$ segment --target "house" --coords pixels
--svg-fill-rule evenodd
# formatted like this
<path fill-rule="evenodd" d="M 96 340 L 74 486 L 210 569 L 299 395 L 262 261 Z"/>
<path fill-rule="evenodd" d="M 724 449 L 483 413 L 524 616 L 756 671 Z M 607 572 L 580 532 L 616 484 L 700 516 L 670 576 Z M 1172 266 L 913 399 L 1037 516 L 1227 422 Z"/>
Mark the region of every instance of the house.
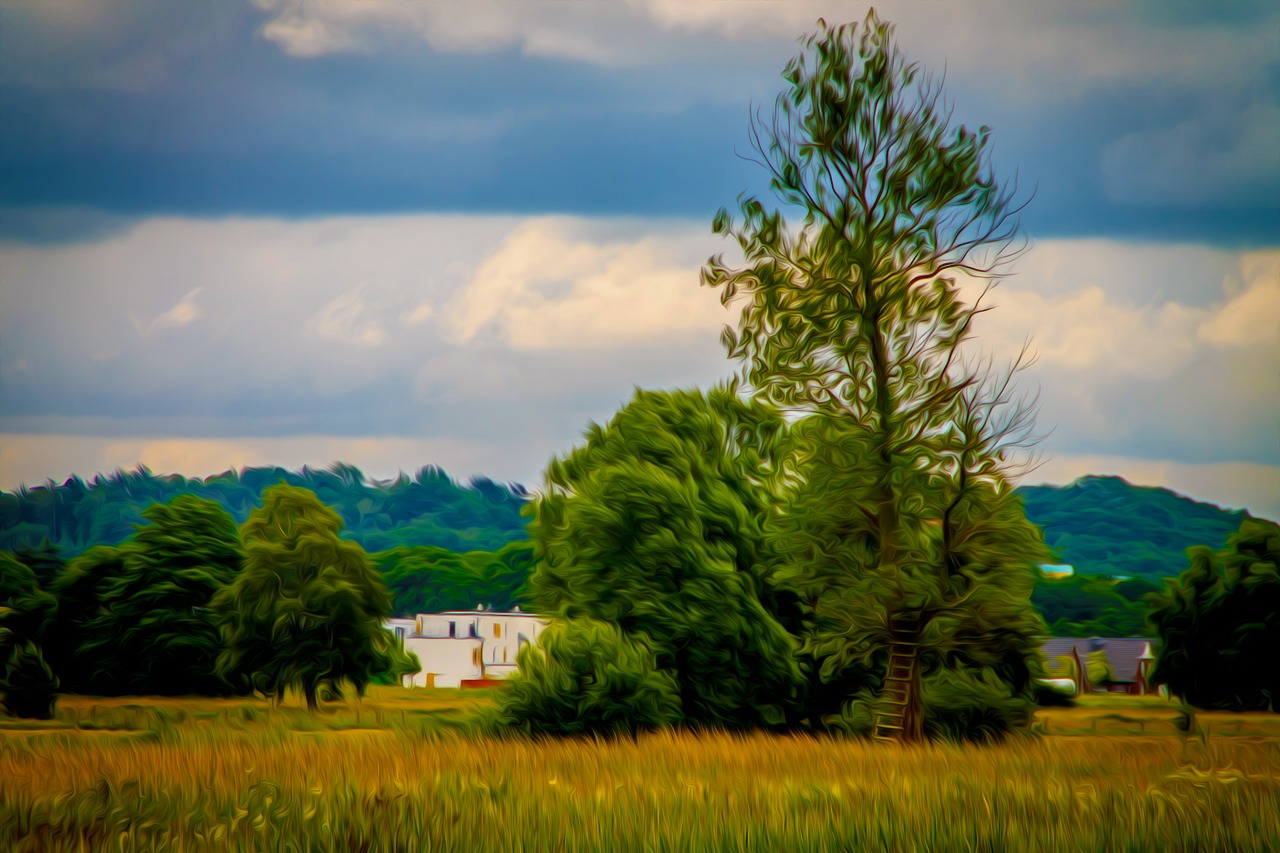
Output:
<path fill-rule="evenodd" d="M 1048 663 L 1048 676 L 1053 680 L 1070 679 L 1081 692 L 1102 691 L 1140 695 L 1156 692 L 1149 682 L 1150 672 L 1155 659 L 1152 640 L 1141 638 L 1054 638 L 1043 641 L 1042 651 Z M 1083 670 L 1091 653 L 1102 651 L 1114 675 L 1107 685 L 1089 685 L 1087 676 L 1077 681 L 1077 672 Z"/>
<path fill-rule="evenodd" d="M 422 666 L 419 672 L 405 678 L 406 686 L 439 687 L 458 687 L 491 682 L 506 678 L 516 671 L 516 657 L 521 648 L 535 641 L 548 624 L 546 620 L 516 608 L 509 612 L 487 610 L 481 605 L 474 611 L 450 611 L 439 613 L 419 614 L 413 619 L 392 619 L 383 624 L 402 641 L 404 649 L 415 654 Z"/>

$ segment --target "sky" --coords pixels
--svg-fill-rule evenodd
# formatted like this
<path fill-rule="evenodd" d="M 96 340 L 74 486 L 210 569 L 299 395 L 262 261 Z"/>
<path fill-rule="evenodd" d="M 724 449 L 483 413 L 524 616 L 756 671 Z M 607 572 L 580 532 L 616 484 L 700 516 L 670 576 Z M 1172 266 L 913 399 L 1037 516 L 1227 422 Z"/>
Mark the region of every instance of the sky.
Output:
<path fill-rule="evenodd" d="M 155 472 L 206 476 L 244 465 L 324 466 L 341 459 L 379 478 L 438 464 L 460 481 L 476 475 L 537 487 L 546 464 L 643 388 L 707 387 L 733 374 L 718 333 L 732 318 L 698 276 L 708 257 L 734 248 L 710 232 L 713 215 L 745 192 L 769 198 L 765 174 L 748 159 L 748 118 L 783 92 L 782 69 L 818 21 L 862 20 L 864 3 L 754 0 L 238 0 L 206 5 L 142 0 L 0 0 L 0 489 L 145 464 Z M 1038 359 L 1022 380 L 1038 396 L 1041 466 L 1023 482 L 1065 483 L 1084 474 L 1112 474 L 1280 519 L 1280 6 L 1269 0 L 1207 4 L 1190 0 L 910 0 L 876 5 L 908 57 L 943 81 L 955 123 L 990 126 L 996 175 L 1018 185 L 1029 248 L 1000 283 L 975 343 L 999 362 L 1029 340 Z"/>

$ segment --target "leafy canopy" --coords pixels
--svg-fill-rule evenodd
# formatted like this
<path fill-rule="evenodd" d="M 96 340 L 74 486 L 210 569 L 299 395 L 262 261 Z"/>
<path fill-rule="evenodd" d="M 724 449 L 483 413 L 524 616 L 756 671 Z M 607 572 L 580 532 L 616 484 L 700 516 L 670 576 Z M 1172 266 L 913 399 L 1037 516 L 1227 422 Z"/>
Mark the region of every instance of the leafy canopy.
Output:
<path fill-rule="evenodd" d="M 397 651 L 382 623 L 391 614 L 391 598 L 360 545 L 340 538 L 342 519 L 307 490 L 282 484 L 265 490 L 263 507 L 253 512 L 241 528 L 246 564 L 235 582 L 218 594 L 213 605 L 220 618 L 224 647 L 218 661 L 218 672 L 234 685 L 281 698 L 289 687 L 304 692 L 309 707 L 315 707 L 321 686 L 338 692 L 349 681 L 360 694 L 376 675 L 398 668 Z"/>
<path fill-rule="evenodd" d="M 222 646 L 216 617 L 210 608 L 211 599 L 235 579 L 243 559 L 238 530 L 233 518 L 216 502 L 182 494 L 168 504 L 154 504 L 143 512 L 145 520 L 126 548 L 124 562 L 93 591 L 96 603 L 85 616 L 76 655 L 94 663 L 94 685 L 108 695 L 215 695 L 226 692 L 226 686 L 216 675 L 216 662 Z"/>
<path fill-rule="evenodd" d="M 591 426 L 585 444 L 548 466 L 546 493 L 535 500 L 530 528 L 539 562 L 530 580 L 539 611 L 559 620 L 593 619 L 616 626 L 627 636 L 652 647 L 657 667 L 674 677 L 685 722 L 738 728 L 781 721 L 799 675 L 793 659 L 794 641 L 769 609 L 771 579 L 760 524 L 767 496 L 761 486 L 771 473 L 768 453 L 783 422 L 765 407 L 742 402 L 728 389 L 710 391 L 640 392 L 605 426 Z"/>

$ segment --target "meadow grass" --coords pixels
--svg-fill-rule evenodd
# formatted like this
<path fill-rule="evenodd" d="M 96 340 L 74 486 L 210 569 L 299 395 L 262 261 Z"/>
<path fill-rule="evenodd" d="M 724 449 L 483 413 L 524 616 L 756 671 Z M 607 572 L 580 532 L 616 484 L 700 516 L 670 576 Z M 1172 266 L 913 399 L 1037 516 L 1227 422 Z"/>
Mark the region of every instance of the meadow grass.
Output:
<path fill-rule="evenodd" d="M 1040 734 L 993 746 L 933 745 L 908 748 L 827 737 L 664 733 L 614 741 L 524 741 L 485 737 L 465 722 L 493 701 L 487 692 L 378 688 L 363 702 L 336 703 L 311 716 L 296 698 L 277 708 L 261 700 L 61 698 L 55 721 L 0 720 L 0 850 L 590 851 L 1047 850 L 1280 850 L 1280 720 L 1274 715 L 1200 714 L 1198 734 L 1185 736 L 1174 728 L 1178 707 L 1159 699 L 1090 696 L 1079 708 L 1041 712 Z"/>

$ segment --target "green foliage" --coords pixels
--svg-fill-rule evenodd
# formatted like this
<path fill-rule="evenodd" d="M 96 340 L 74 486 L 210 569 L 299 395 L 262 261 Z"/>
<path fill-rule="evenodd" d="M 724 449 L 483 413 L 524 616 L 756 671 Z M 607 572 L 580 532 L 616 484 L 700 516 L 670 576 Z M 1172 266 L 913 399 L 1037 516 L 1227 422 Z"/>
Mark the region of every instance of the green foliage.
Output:
<path fill-rule="evenodd" d="M 45 634 L 44 651 L 51 665 L 60 678 L 64 692 L 86 694 L 109 694 L 113 688 L 111 659 L 80 654 L 81 648 L 94 639 L 91 624 L 100 614 L 112 579 L 123 575 L 131 549 L 103 546 L 98 546 L 75 558 L 55 581 L 51 590 L 57 601 L 56 624 Z"/>
<path fill-rule="evenodd" d="M 1032 602 L 1046 621 L 1050 635 L 1060 637 L 1138 637 L 1147 636 L 1145 595 L 1158 589 L 1155 585 L 1138 578 L 1124 581 L 1074 574 L 1067 577 L 1038 577 L 1032 596 Z"/>
<path fill-rule="evenodd" d="M 1088 683 L 1093 689 L 1104 688 L 1115 680 L 1115 674 L 1104 650 L 1097 650 L 1088 653 L 1084 665 Z"/>
<path fill-rule="evenodd" d="M 96 662 L 92 680 L 96 692 L 106 695 L 216 695 L 226 692 L 226 685 L 216 674 L 216 662 L 221 649 L 220 632 L 209 602 L 238 574 L 243 557 L 235 521 L 218 503 L 182 494 L 166 505 L 154 504 L 142 513 L 145 521 L 124 551 L 124 560 L 92 590 L 93 600 L 78 629 L 79 641 L 75 657 Z"/>
<path fill-rule="evenodd" d="M 1158 632 L 1162 648 L 1152 675 L 1153 683 L 1167 684 L 1170 690 L 1196 707 L 1229 710 L 1280 710 L 1280 667 L 1276 667 L 1276 653 L 1280 646 L 1280 525 L 1248 518 L 1230 538 L 1225 549 L 1215 552 L 1204 546 L 1189 549 L 1190 566 L 1175 580 L 1168 580 L 1164 591 L 1153 596 L 1150 620 Z"/>
<path fill-rule="evenodd" d="M 3 669 L 0 673 L 0 702 L 7 713 L 17 717 L 44 719 L 52 718 L 59 682 L 47 664 L 38 646 L 31 642 L 22 642 L 15 644 L 0 643 L 0 658 L 3 662 Z"/>
<path fill-rule="evenodd" d="M 0 653 L 3 653 L 4 643 L 17 644 L 42 641 L 55 616 L 57 606 L 54 597 L 42 589 L 35 574 L 29 566 L 8 554 L 0 553 Z"/>
<path fill-rule="evenodd" d="M 478 551 L 461 554 L 431 546 L 403 547 L 371 555 L 393 599 L 393 612 L 399 614 L 473 609 L 479 603 L 496 610 L 508 610 L 518 605 L 528 608 L 529 602 L 525 588 L 533 562 L 533 550 L 530 542 L 512 542 L 496 552 Z"/>
<path fill-rule="evenodd" d="M 964 667 L 940 669 L 924 680 L 925 729 L 934 738 L 956 741 L 993 741 L 1001 739 L 1010 732 L 1024 729 L 1030 722 L 1035 707 L 1024 694 L 994 670 Z"/>
<path fill-rule="evenodd" d="M 17 559 L 31 569 L 40 587 L 47 590 L 66 566 L 66 562 L 57 546 L 46 539 L 39 546 L 18 548 L 14 555 Z"/>
<path fill-rule="evenodd" d="M 524 646 L 517 655 L 518 670 L 501 693 L 495 718 L 498 728 L 530 735 L 618 735 L 670 726 L 682 720 L 677 686 L 671 673 L 656 666 L 654 650 L 639 635 L 627 635 L 611 623 L 581 618 L 551 625 L 541 634 L 537 645 Z"/>
<path fill-rule="evenodd" d="M 723 388 L 706 395 L 698 391 L 640 392 L 605 426 L 592 425 L 585 444 L 548 466 L 546 494 L 535 500 L 531 530 L 538 562 L 531 579 L 537 610 L 559 620 L 594 619 L 615 625 L 629 638 L 641 639 L 653 648 L 658 666 L 675 677 L 683 718 L 691 724 L 743 727 L 782 722 L 799 679 L 792 638 L 769 608 L 772 581 L 760 524 L 766 495 L 761 486 L 770 471 L 766 458 L 783 421 L 764 407 L 743 403 L 731 392 Z"/>
<path fill-rule="evenodd" d="M 372 552 L 427 544 L 459 551 L 498 548 L 526 537 L 520 512 L 528 497 L 522 488 L 501 486 L 481 477 L 462 487 L 437 467 L 426 467 L 413 478 L 403 475 L 391 482 L 371 482 L 356 467 L 339 463 L 328 470 L 303 469 L 297 473 L 278 468 L 249 468 L 203 479 L 153 475 L 147 468 L 95 477 L 89 483 L 77 478 L 11 493 L 0 491 L 0 550 L 49 556 L 29 565 L 38 572 L 56 573 L 61 557 L 56 548 L 73 557 L 97 545 L 120 545 L 143 520 L 143 512 L 153 503 L 166 504 L 184 493 L 216 501 L 241 524 L 261 502 L 264 489 L 280 482 L 314 491 L 324 503 L 335 507 L 344 520 L 345 534 Z"/>
<path fill-rule="evenodd" d="M 1215 549 L 1223 547 L 1229 537 L 1249 515 L 1242 511 L 1229 511 L 1175 494 L 1167 489 L 1135 486 L 1118 477 L 1087 476 L 1065 486 L 1037 486 L 1020 488 L 1029 519 L 1044 528 L 1046 541 L 1057 554 L 1057 560 L 1073 565 L 1077 573 L 1095 576 L 1144 578 L 1150 581 L 1174 576 L 1186 566 L 1185 549 L 1199 544 Z M 1111 636 L 1130 636 L 1123 632 Z"/>
<path fill-rule="evenodd" d="M 221 625 L 224 648 L 218 660 L 218 672 L 234 686 L 280 697 L 292 686 L 303 691 L 309 707 L 315 708 L 321 688 L 337 691 L 348 681 L 361 693 L 373 677 L 397 668 L 394 639 L 381 625 L 391 612 L 391 597 L 360 546 L 339 537 L 343 520 L 308 490 L 282 485 L 266 489 L 263 507 L 253 512 L 240 530 L 245 553 L 244 568 L 234 582 L 215 597 L 213 604 Z"/>
<path fill-rule="evenodd" d="M 885 650 L 891 641 L 885 600 L 886 580 L 878 560 L 871 436 L 867 430 L 824 418 L 808 418 L 792 427 L 789 446 L 796 483 L 770 527 L 786 569 L 783 580 L 798 592 L 806 615 L 804 660 L 811 675 L 805 715 L 816 720 L 831 714 L 854 694 L 879 684 L 887 666 Z M 922 560 L 945 561 L 946 571 L 910 578 L 933 613 L 918 637 L 925 685 L 961 668 L 1000 678 L 1002 702 L 1016 696 L 1024 710 L 1018 714 L 997 713 L 981 727 L 988 734 L 997 723 L 1021 720 L 1032 701 L 1032 680 L 1040 670 L 1036 653 L 1044 625 L 1027 603 L 1033 567 L 1045 554 L 1038 532 L 1025 518 L 1015 494 L 986 484 L 969 484 L 962 500 L 951 502 L 950 539 L 944 546 L 942 525 L 928 521 L 944 513 L 937 505 L 921 500 L 915 513 L 904 512 L 901 520 Z M 944 728 L 928 729 L 928 695 L 924 695 L 926 730 L 940 733 Z M 971 690 L 958 694 L 977 698 L 987 694 Z M 973 709 L 972 720 L 986 719 L 980 709 Z"/>

